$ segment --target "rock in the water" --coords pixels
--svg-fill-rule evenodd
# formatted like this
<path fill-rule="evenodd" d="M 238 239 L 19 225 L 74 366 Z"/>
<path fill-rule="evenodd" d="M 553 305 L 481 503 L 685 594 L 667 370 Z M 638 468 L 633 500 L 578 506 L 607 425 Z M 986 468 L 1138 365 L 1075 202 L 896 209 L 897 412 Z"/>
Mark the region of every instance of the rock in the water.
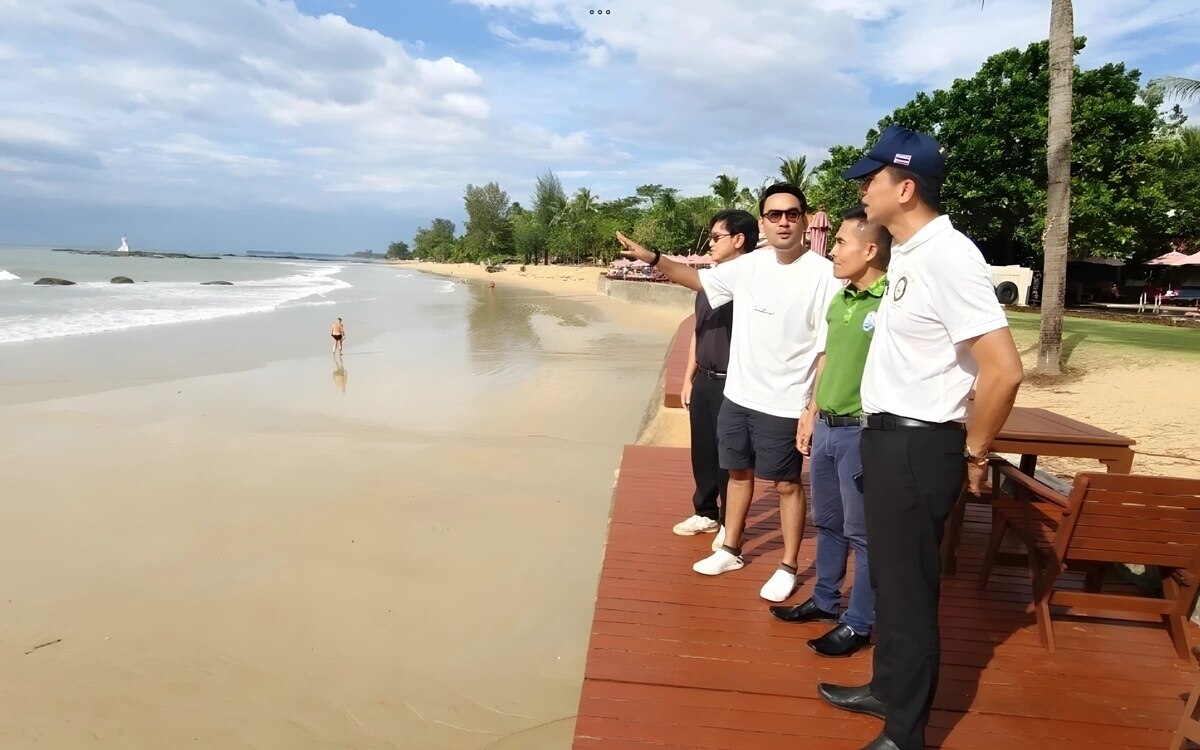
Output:
<path fill-rule="evenodd" d="M 217 281 L 201 282 L 201 285 L 233 285 L 233 283 L 228 281 L 218 280 Z"/>
<path fill-rule="evenodd" d="M 111 279 L 109 283 L 116 284 L 131 284 L 135 282 L 131 278 L 124 276 L 116 276 Z"/>
<path fill-rule="evenodd" d="M 75 285 L 76 282 L 64 279 L 49 277 L 43 277 L 34 282 L 35 285 Z"/>

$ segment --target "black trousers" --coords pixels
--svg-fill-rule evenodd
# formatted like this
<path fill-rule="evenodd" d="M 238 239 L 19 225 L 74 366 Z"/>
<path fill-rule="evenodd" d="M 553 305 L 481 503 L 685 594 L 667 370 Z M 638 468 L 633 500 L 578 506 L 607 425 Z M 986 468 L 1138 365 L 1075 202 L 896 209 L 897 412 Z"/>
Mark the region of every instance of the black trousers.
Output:
<path fill-rule="evenodd" d="M 724 523 L 728 477 L 728 472 L 720 468 L 719 463 L 717 429 L 719 412 L 723 401 L 724 379 L 711 378 L 702 371 L 695 376 L 689 410 L 692 469 L 696 487 L 693 500 L 695 514 Z"/>
<path fill-rule="evenodd" d="M 941 572 L 940 547 L 945 521 L 961 491 L 966 471 L 964 454 L 965 430 L 932 428 L 864 429 L 861 442 L 868 547 L 871 555 L 870 580 L 876 595 L 875 651 L 871 686 L 873 695 L 887 705 L 884 733 L 902 750 L 925 750 L 925 727 L 937 687 L 940 661 L 940 638 L 938 623 Z"/>

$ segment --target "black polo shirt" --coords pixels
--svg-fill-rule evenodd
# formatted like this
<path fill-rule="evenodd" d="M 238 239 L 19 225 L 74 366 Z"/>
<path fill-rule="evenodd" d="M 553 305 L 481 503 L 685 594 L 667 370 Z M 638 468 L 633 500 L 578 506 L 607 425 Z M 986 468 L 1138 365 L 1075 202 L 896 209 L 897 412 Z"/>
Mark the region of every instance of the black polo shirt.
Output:
<path fill-rule="evenodd" d="M 703 291 L 696 294 L 695 308 L 696 331 L 696 361 L 700 368 L 719 373 L 726 373 L 728 369 L 733 318 L 733 302 L 725 304 L 715 310 L 710 306 L 707 296 Z"/>

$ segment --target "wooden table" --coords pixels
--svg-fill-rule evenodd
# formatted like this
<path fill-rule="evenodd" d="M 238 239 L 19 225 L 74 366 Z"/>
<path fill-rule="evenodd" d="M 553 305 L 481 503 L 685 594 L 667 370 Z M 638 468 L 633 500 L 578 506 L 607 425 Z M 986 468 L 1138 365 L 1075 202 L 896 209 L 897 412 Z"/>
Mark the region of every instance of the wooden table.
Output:
<path fill-rule="evenodd" d="M 1110 473 L 1131 473 L 1134 456 L 1134 440 L 1040 408 L 1014 407 L 990 448 L 991 453 L 1021 455 L 1019 469 L 1027 475 L 1034 476 L 1039 456 L 1089 458 L 1100 461 Z M 957 552 L 967 502 L 989 503 L 987 494 L 977 498 L 965 490 L 952 511 L 943 541 L 943 570 L 952 576 L 956 571 Z"/>
<path fill-rule="evenodd" d="M 1134 440 L 1040 408 L 1015 407 L 991 446 L 991 452 L 1017 454 L 1022 456 L 1020 467 L 1025 474 L 1033 475 L 1039 456 L 1091 458 L 1103 464 L 1108 472 L 1131 473 L 1134 456 Z"/>

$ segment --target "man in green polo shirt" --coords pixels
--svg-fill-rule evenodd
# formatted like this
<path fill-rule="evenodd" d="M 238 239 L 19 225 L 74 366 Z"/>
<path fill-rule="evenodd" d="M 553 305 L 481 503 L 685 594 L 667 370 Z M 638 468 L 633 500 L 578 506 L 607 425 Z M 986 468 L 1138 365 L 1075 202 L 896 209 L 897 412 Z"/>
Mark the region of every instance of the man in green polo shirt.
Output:
<path fill-rule="evenodd" d="M 843 212 L 843 221 L 836 235 L 832 255 L 834 276 L 849 283 L 832 299 L 827 315 L 828 331 L 824 355 L 817 365 L 815 395 L 801 420 L 798 450 L 809 457 L 813 521 L 819 531 L 815 563 L 817 578 L 812 596 L 800 606 L 771 606 L 773 616 L 788 622 L 837 622 L 836 626 L 824 635 L 807 643 L 819 656 L 846 657 L 869 643 L 874 617 L 874 593 L 870 585 L 860 449 L 861 381 L 874 329 L 875 316 L 887 287 L 886 270 L 890 257 L 891 237 L 885 227 L 868 222 L 862 205 Z M 842 611 L 840 590 L 844 581 L 850 547 L 855 551 L 854 583 L 846 610 Z"/>

